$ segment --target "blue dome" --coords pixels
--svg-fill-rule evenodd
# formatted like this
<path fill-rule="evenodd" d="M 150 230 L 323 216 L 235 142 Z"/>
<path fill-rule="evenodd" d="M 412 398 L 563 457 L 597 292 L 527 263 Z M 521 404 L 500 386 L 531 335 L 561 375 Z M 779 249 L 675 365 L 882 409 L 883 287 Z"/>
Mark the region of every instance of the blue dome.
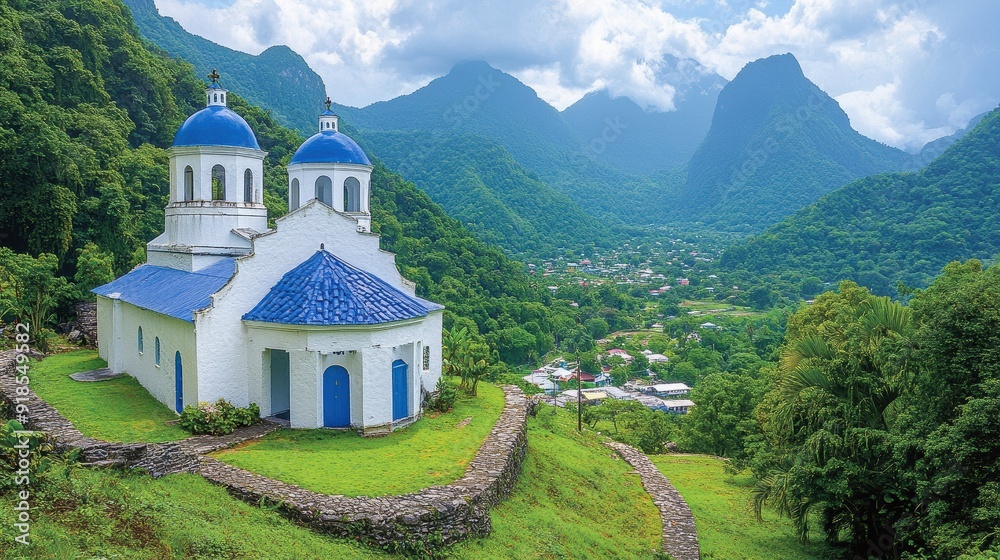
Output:
<path fill-rule="evenodd" d="M 331 131 L 323 131 L 312 136 L 301 145 L 290 160 L 290 164 L 307 163 L 348 163 L 366 165 L 372 165 L 364 152 L 355 141 L 343 133 Z"/>
<path fill-rule="evenodd" d="M 213 105 L 205 108 L 192 115 L 184 122 L 175 135 L 173 146 L 226 146 L 247 148 L 259 150 L 259 145 L 251 128 L 245 120 L 227 107 L 220 105 Z"/>

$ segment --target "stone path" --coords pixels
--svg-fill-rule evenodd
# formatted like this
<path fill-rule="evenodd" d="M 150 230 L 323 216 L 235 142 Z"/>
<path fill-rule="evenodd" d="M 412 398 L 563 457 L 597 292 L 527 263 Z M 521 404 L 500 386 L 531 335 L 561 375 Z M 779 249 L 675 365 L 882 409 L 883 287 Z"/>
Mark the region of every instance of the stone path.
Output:
<path fill-rule="evenodd" d="M 700 560 L 700 551 L 694 518 L 687 504 L 670 482 L 642 452 L 626 444 L 615 442 L 607 442 L 604 444 L 613 449 L 637 471 L 648 494 L 649 493 L 660 512 L 663 528 L 663 549 L 675 560 Z"/>
<path fill-rule="evenodd" d="M 68 376 L 72 379 L 82 382 L 97 382 L 115 378 L 121 376 L 121 373 L 114 373 L 108 368 L 102 368 L 93 370 L 75 373 Z"/>

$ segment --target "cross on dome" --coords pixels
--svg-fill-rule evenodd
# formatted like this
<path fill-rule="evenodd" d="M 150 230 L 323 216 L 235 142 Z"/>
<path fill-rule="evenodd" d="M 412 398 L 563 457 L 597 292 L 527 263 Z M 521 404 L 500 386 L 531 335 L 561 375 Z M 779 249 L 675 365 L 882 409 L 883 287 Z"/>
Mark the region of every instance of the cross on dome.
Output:
<path fill-rule="evenodd" d="M 226 107 L 226 95 L 227 91 L 220 85 L 218 81 L 221 77 L 215 68 L 213 68 L 211 73 L 206 76 L 212 81 L 206 88 L 206 106 L 219 106 Z"/>

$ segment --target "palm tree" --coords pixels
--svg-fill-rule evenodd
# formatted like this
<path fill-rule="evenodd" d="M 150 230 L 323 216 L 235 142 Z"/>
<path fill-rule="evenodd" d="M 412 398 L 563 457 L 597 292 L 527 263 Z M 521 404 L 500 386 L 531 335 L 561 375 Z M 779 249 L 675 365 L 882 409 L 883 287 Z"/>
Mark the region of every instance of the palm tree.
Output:
<path fill-rule="evenodd" d="M 889 432 L 896 414 L 896 401 L 908 385 L 906 351 L 911 330 L 909 309 L 886 297 L 871 297 L 860 305 L 855 320 L 824 336 L 803 336 L 786 344 L 781 356 L 780 377 L 774 391 L 778 403 L 774 410 L 776 429 L 801 444 L 793 446 L 786 462 L 761 479 L 754 490 L 754 509 L 759 520 L 765 503 L 774 505 L 779 513 L 792 518 L 801 541 L 808 536 L 810 514 L 818 512 L 829 540 L 837 541 L 841 534 L 850 534 L 856 548 L 867 555 L 867 543 L 886 536 L 885 526 L 891 519 L 887 506 L 894 500 L 890 488 L 892 477 L 888 470 Z"/>

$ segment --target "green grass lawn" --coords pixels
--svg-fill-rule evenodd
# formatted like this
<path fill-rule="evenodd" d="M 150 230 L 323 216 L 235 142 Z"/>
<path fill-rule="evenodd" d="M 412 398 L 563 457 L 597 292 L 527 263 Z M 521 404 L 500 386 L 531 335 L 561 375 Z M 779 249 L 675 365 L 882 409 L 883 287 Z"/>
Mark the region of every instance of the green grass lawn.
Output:
<path fill-rule="evenodd" d="M 812 532 L 810 544 L 804 545 L 798 542 L 791 521 L 765 509 L 763 523 L 758 523 L 755 519 L 750 495 L 751 483 L 748 475 L 731 476 L 724 473 L 722 460 L 713 457 L 686 455 L 661 455 L 649 457 L 681 494 L 694 514 L 703 558 L 726 560 L 813 560 L 831 558 L 830 549 L 820 542 L 821 536 L 817 531 Z"/>
<path fill-rule="evenodd" d="M 110 441 L 129 442 L 154 442 L 179 440 L 191 435 L 178 426 L 164 424 L 178 418 L 176 414 L 149 394 L 134 378 L 124 375 L 110 380 L 95 382 L 80 382 L 70 379 L 69 374 L 106 367 L 106 362 L 99 358 L 95 350 L 76 350 L 49 356 L 39 362 L 32 362 L 29 370 L 30 386 L 34 392 L 57 409 L 86 436 Z"/>
<path fill-rule="evenodd" d="M 520 477 L 507 501 L 492 510 L 493 532 L 490 537 L 462 542 L 451 548 L 455 559 L 547 559 L 580 558 L 605 559 L 613 558 L 632 559 L 652 558 L 661 541 L 661 523 L 658 511 L 631 467 L 611 450 L 600 443 L 600 437 L 589 430 L 577 435 L 575 415 L 560 408 L 554 416 L 552 407 L 541 406 L 536 417 L 529 419 L 528 430 L 529 448 Z"/>
<path fill-rule="evenodd" d="M 349 541 L 320 535 L 289 521 L 273 511 L 244 503 L 194 474 L 174 474 L 158 479 L 138 474 L 77 467 L 69 478 L 58 477 L 32 494 L 31 549 L 13 543 L 15 530 L 11 523 L 0 523 L 0 560 L 109 558 L 135 560 L 185 559 L 314 560 L 331 558 L 353 560 L 385 558 L 402 559 Z M 469 540 L 444 550 L 445 557 L 457 560 L 588 558 L 598 560 L 611 558 L 650 559 L 660 540 L 660 518 L 637 475 L 591 432 L 576 435 L 574 417 L 561 409 L 555 417 L 551 408 L 543 407 L 537 417 L 528 420 L 529 448 L 521 476 L 507 501 L 491 511 L 494 531 L 488 538 Z M 0 496 L 0 519 L 14 519 L 13 495 Z"/>
<path fill-rule="evenodd" d="M 60 560 L 97 558 L 139 560 L 194 559 L 242 559 L 281 560 L 386 558 L 386 555 L 353 542 L 320 535 L 287 520 L 275 512 L 238 501 L 221 488 L 194 474 L 174 474 L 158 479 L 139 474 L 77 468 L 71 478 L 45 494 L 40 490 L 31 507 L 31 547 L 25 547 L 13 541 L 16 531 L 10 522 L 0 523 L 0 559 Z M 0 519 L 15 520 L 13 495 L 0 498 Z"/>
<path fill-rule="evenodd" d="M 351 496 L 376 496 L 405 494 L 436 485 L 447 484 L 461 477 L 500 415 L 504 405 L 504 396 L 501 388 L 480 382 L 477 397 L 470 397 L 461 392 L 453 410 L 443 414 L 429 414 L 414 424 L 384 437 L 364 438 L 353 432 L 322 430 L 279 430 L 260 440 L 214 454 L 219 460 L 251 471 L 321 493 Z"/>

